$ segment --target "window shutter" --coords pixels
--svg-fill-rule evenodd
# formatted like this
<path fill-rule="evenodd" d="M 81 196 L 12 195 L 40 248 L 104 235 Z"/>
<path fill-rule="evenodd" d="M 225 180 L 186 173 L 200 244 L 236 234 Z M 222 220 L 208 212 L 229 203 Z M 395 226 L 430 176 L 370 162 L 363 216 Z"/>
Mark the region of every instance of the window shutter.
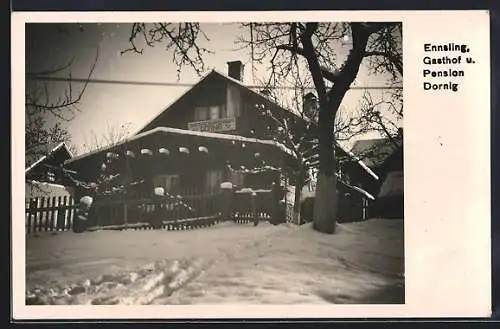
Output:
<path fill-rule="evenodd" d="M 195 121 L 203 121 L 208 120 L 209 115 L 208 110 L 208 108 L 203 106 L 204 107 L 196 107 L 195 110 Z"/>

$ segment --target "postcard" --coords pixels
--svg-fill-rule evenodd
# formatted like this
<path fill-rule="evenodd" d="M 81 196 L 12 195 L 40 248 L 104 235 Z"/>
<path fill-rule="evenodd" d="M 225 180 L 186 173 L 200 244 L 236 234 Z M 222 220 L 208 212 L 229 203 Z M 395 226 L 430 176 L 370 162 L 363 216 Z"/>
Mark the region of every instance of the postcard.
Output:
<path fill-rule="evenodd" d="M 490 205 L 490 64 L 489 12 L 484 11 L 130 12 L 13 12 L 12 17 L 12 150 L 12 238 L 13 315 L 15 319 L 84 319 L 333 318 L 486 317 L 491 314 Z"/>

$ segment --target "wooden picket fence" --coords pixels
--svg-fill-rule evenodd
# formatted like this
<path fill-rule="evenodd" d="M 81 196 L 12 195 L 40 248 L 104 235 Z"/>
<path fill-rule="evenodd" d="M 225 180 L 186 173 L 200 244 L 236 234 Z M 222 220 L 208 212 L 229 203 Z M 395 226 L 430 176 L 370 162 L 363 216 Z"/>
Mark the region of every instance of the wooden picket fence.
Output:
<path fill-rule="evenodd" d="M 99 198 L 95 200 L 89 212 L 87 225 L 90 230 L 101 229 L 124 229 L 128 228 L 143 229 L 152 229 L 155 225 L 159 228 L 172 230 L 183 229 L 189 229 L 193 227 L 207 227 L 221 221 L 223 203 L 225 202 L 217 192 L 208 194 L 203 194 L 135 199 L 122 199 L 114 197 Z M 26 213 L 26 234 L 34 234 L 40 232 L 51 232 L 71 230 L 77 207 L 73 198 L 66 196 L 62 197 L 53 197 L 35 198 L 27 200 Z M 246 193 L 233 193 L 230 219 L 237 223 L 249 223 L 255 220 L 264 221 L 270 220 L 276 210 L 271 191 L 260 191 L 252 199 L 251 195 Z M 288 211 L 278 216 L 289 217 Z"/>
<path fill-rule="evenodd" d="M 259 220 L 268 220 L 272 217 L 274 209 L 274 202 L 272 192 L 270 191 L 257 191 L 255 197 L 252 197 L 250 193 L 233 193 L 232 219 L 237 223 L 244 223 L 253 222 L 255 216 Z M 251 202 L 255 202 L 254 206 Z"/>
<path fill-rule="evenodd" d="M 92 227 L 106 227 L 110 226 L 117 227 L 121 225 L 129 227 L 142 227 L 142 224 L 149 223 L 156 220 L 152 217 L 160 217 L 162 222 L 166 225 L 172 222 L 193 220 L 204 218 L 220 216 L 219 209 L 219 202 L 217 194 L 200 194 L 195 195 L 168 197 L 162 197 L 127 200 L 113 199 L 103 200 L 96 200 L 92 207 L 88 225 Z"/>
<path fill-rule="evenodd" d="M 73 197 L 69 196 L 61 196 L 57 197 L 46 197 L 32 198 L 26 201 L 26 234 L 32 234 L 40 232 L 50 232 L 71 230 L 76 207 Z"/>

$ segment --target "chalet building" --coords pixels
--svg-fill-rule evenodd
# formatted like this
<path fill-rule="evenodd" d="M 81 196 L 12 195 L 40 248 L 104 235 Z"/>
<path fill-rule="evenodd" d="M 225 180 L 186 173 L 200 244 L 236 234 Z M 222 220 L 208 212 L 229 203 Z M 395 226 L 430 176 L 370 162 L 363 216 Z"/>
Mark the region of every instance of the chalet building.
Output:
<path fill-rule="evenodd" d="M 124 184 L 128 182 L 142 182 L 127 193 L 128 197 L 135 198 L 150 197 L 155 189 L 161 187 L 165 193 L 182 196 L 189 195 L 214 195 L 220 192 L 221 182 L 231 182 L 236 190 L 269 190 L 274 186 L 286 186 L 292 184 L 297 168 L 297 159 L 293 151 L 280 142 L 276 135 L 279 127 L 269 116 L 285 118 L 293 125 L 296 136 L 303 136 L 308 121 L 281 107 L 264 92 L 257 92 L 243 85 L 244 66 L 240 61 L 228 62 L 228 76 L 213 69 L 190 89 L 132 136 L 113 146 L 69 159 L 65 163 L 65 168 L 75 172 L 80 181 L 95 182 L 102 170 L 118 173 L 114 185 Z M 362 161 L 356 161 L 349 170 L 371 172 Z M 338 146 L 338 153 L 347 157 L 350 153 Z"/>
<path fill-rule="evenodd" d="M 25 195 L 26 199 L 43 197 L 66 196 L 70 197 L 73 193 L 73 188 L 66 186 L 71 183 L 62 175 L 60 169 L 64 162 L 72 158 L 72 154 L 68 147 L 65 143 L 48 143 L 29 149 L 25 157 L 26 166 L 25 171 L 26 190 Z"/>
<path fill-rule="evenodd" d="M 403 159 L 403 130 L 400 129 L 398 138 L 391 140 L 386 138 L 361 140 L 357 141 L 352 147 L 351 152 L 360 159 L 377 175 L 378 179 L 376 181 L 370 176 L 363 174 L 357 175 L 352 183 L 364 189 L 373 195 L 377 197 L 371 210 L 371 215 L 378 217 L 403 218 L 404 190 Z"/>

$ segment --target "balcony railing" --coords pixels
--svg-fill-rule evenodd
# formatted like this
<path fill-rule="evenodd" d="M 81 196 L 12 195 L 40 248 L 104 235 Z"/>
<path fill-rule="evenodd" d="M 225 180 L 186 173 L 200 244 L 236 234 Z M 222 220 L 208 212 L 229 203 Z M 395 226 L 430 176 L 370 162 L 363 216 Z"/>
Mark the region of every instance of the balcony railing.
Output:
<path fill-rule="evenodd" d="M 188 129 L 193 131 L 210 132 L 217 132 L 232 131 L 236 129 L 236 118 L 227 118 L 212 120 L 201 121 L 191 122 L 188 123 Z"/>

